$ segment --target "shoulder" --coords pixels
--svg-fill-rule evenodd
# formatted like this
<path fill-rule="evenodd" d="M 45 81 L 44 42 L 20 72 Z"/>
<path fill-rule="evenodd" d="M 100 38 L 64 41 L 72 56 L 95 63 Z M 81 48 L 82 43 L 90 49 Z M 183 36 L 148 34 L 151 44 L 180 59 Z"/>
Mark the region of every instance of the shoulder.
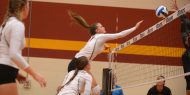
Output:
<path fill-rule="evenodd" d="M 152 86 L 154 87 L 151 87 L 148 91 L 147 95 L 150 95 L 156 92 L 156 86 Z"/>
<path fill-rule="evenodd" d="M 76 70 L 72 70 L 68 73 L 74 73 L 75 71 Z"/>
<path fill-rule="evenodd" d="M 81 70 L 80 73 L 82 74 L 83 78 L 85 78 L 87 80 L 92 81 L 92 76 L 90 74 L 83 70 Z"/>
<path fill-rule="evenodd" d="M 165 86 L 164 85 L 164 89 L 168 91 L 171 91 L 169 87 Z"/>
<path fill-rule="evenodd" d="M 73 70 L 69 72 L 65 75 L 69 75 L 69 76 L 74 74 L 75 72 L 75 70 Z"/>
<path fill-rule="evenodd" d="M 11 21 L 8 22 L 11 27 L 13 28 L 24 29 L 25 28 L 24 23 L 13 17 L 12 16 L 9 20 Z"/>
<path fill-rule="evenodd" d="M 84 70 L 86 77 L 87 77 L 91 79 L 92 79 L 92 76 L 88 73 L 85 71 Z"/>
<path fill-rule="evenodd" d="M 149 89 L 151 91 L 152 91 L 156 90 L 156 86 L 154 86 Z"/>
<path fill-rule="evenodd" d="M 112 37 L 116 34 L 96 34 L 95 38 L 96 36 L 96 39 L 99 39 L 99 41 L 105 41 L 111 38 L 114 38 Z"/>
<path fill-rule="evenodd" d="M 108 34 L 95 34 L 95 38 L 103 37 Z"/>

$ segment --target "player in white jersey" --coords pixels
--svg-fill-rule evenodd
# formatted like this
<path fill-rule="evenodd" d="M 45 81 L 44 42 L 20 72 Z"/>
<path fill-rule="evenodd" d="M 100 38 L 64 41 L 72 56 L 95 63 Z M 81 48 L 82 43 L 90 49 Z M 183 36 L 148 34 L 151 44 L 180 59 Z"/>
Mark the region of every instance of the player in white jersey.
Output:
<path fill-rule="evenodd" d="M 88 57 L 83 56 L 79 57 L 76 61 L 77 65 L 76 64 L 76 69 L 71 71 L 66 75 L 61 87 L 59 88 L 58 93 L 57 95 L 89 95 L 91 94 L 91 90 L 92 78 L 90 74 L 88 73 L 90 70 L 90 65 L 88 59 L 86 58 Z"/>
<path fill-rule="evenodd" d="M 16 84 L 15 80 L 18 75 L 19 68 L 23 69 L 23 70 L 31 75 L 42 87 L 46 86 L 46 82 L 44 78 L 32 69 L 26 61 L 21 54 L 21 52 L 25 45 L 25 27 L 22 21 L 27 18 L 29 10 L 29 2 L 26 0 L 9 0 L 9 5 L 7 13 L 3 22 L 0 28 L 0 95 L 18 95 L 17 87 Z"/>
<path fill-rule="evenodd" d="M 110 34 L 106 33 L 106 31 L 102 24 L 100 23 L 99 22 L 94 24 L 90 25 L 86 22 L 84 18 L 79 15 L 78 14 L 71 11 L 69 11 L 69 15 L 78 23 L 82 26 L 90 30 L 91 35 L 92 35 L 91 37 L 86 44 L 75 56 L 69 64 L 68 68 L 68 72 L 75 69 L 76 67 L 77 62 L 76 64 L 77 57 L 78 58 L 82 56 L 86 56 L 89 60 L 90 61 L 91 61 L 106 48 L 105 45 L 106 42 L 112 40 L 124 37 L 136 30 L 140 25 L 143 21 L 139 21 L 135 26 L 129 29 L 119 32 L 120 33 Z M 93 82 L 92 87 L 98 87 L 95 85 L 97 85 L 95 80 L 93 77 Z"/>

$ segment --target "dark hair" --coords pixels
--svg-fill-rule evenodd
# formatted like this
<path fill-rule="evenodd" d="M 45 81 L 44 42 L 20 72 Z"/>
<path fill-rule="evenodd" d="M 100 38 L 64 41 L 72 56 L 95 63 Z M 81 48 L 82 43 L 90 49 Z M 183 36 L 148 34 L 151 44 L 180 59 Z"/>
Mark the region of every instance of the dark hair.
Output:
<path fill-rule="evenodd" d="M 20 13 L 21 13 L 23 8 L 24 8 L 28 1 L 29 0 L 9 0 L 9 4 L 7 12 L 4 18 L 3 24 L 4 23 L 8 20 L 8 18 L 13 16 L 17 18 L 18 20 L 22 20 L 21 15 L 20 17 Z"/>
<path fill-rule="evenodd" d="M 91 25 L 89 25 L 83 17 L 74 12 L 70 10 L 69 9 L 68 13 L 76 22 L 85 28 L 89 29 L 89 30 L 91 34 L 91 35 L 95 35 L 96 33 L 97 26 L 98 22 Z"/>
<path fill-rule="evenodd" d="M 161 75 L 157 77 L 157 80 L 161 79 L 159 78 L 165 79 L 165 77 Z"/>
<path fill-rule="evenodd" d="M 166 78 L 162 75 L 161 75 L 157 77 L 157 80 L 164 79 Z M 163 81 L 164 83 L 165 86 L 165 80 Z"/>
<path fill-rule="evenodd" d="M 79 70 L 83 70 L 85 67 L 89 62 L 87 58 L 88 57 L 83 56 L 78 58 L 77 57 L 76 63 L 76 67 L 75 72 L 73 76 L 71 78 L 65 85 L 67 85 L 75 78 L 78 73 Z"/>
<path fill-rule="evenodd" d="M 68 82 L 63 85 L 59 90 L 58 92 L 66 85 L 67 85 L 75 78 L 78 73 L 79 70 L 83 70 L 88 63 L 89 65 L 89 62 L 87 58 L 88 57 L 83 56 L 78 58 L 77 57 L 76 63 L 76 67 L 75 71 L 73 75 Z"/>

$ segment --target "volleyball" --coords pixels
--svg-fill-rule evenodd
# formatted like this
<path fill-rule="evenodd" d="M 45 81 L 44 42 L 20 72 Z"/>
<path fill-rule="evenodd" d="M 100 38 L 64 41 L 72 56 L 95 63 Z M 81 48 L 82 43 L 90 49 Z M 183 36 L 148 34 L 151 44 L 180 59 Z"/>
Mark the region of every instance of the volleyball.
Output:
<path fill-rule="evenodd" d="M 156 16 L 160 18 L 164 18 L 167 17 L 168 13 L 168 11 L 166 7 L 162 5 L 160 5 L 156 10 Z"/>

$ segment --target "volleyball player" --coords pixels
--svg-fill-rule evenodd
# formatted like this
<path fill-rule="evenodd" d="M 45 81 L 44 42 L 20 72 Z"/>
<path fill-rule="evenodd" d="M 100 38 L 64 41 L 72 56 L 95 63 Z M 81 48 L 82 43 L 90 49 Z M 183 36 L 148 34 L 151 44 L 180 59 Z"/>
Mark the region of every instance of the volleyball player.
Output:
<path fill-rule="evenodd" d="M 148 95 L 172 95 L 171 91 L 169 87 L 165 86 L 165 80 L 164 79 L 166 78 L 163 76 L 159 76 L 158 75 L 157 80 L 164 80 L 164 81 L 157 82 L 156 85 L 155 85 L 151 88 L 149 90 L 147 94 Z"/>
<path fill-rule="evenodd" d="M 86 44 L 75 56 L 69 64 L 68 67 L 68 72 L 75 69 L 77 64 L 76 61 L 79 57 L 83 56 L 87 57 L 90 62 L 99 54 L 106 48 L 107 48 L 105 43 L 108 41 L 124 37 L 136 30 L 140 25 L 143 21 L 139 21 L 135 26 L 129 29 L 122 31 L 118 33 L 112 34 L 106 33 L 106 31 L 103 25 L 99 22 L 95 23 L 91 25 L 90 25 L 86 22 L 84 18 L 79 15 L 78 14 L 71 11 L 69 11 L 69 15 L 79 24 L 85 28 L 88 29 L 91 34 L 91 36 L 87 43 Z M 93 79 L 92 86 L 93 91 L 98 91 L 98 93 L 100 93 L 100 89 L 95 79 L 91 73 Z"/>
<path fill-rule="evenodd" d="M 190 72 L 190 20 L 186 14 L 182 14 L 184 15 L 180 16 L 181 24 L 181 31 L 183 44 L 186 50 L 185 51 L 182 56 L 182 64 L 183 62 L 182 66 L 183 64 L 184 73 L 186 73 Z M 187 95 L 190 95 L 190 76 L 185 76 L 186 84 L 186 91 Z M 173 9 L 177 10 L 180 8 L 178 8 L 176 0 L 172 0 L 173 2 Z"/>
<path fill-rule="evenodd" d="M 23 69 L 24 71 L 28 73 L 43 87 L 47 86 L 46 85 L 46 81 L 41 75 L 34 71 L 31 67 L 26 61 L 21 54 L 21 52 L 25 45 L 25 27 L 23 21 L 23 20 L 27 18 L 29 11 L 29 4 L 28 0 L 9 0 L 9 6 L 4 20 L 0 28 L 0 95 L 18 95 L 17 87 L 16 84 L 15 80 L 18 75 L 19 68 Z"/>
<path fill-rule="evenodd" d="M 70 71 L 65 77 L 65 78 L 61 87 L 59 88 L 58 93 L 57 95 L 90 95 L 91 93 L 92 78 L 90 74 L 88 73 L 90 70 L 90 65 L 88 59 L 84 56 L 82 56 L 78 58 L 77 57 L 76 64 L 77 62 L 75 70 Z"/>

